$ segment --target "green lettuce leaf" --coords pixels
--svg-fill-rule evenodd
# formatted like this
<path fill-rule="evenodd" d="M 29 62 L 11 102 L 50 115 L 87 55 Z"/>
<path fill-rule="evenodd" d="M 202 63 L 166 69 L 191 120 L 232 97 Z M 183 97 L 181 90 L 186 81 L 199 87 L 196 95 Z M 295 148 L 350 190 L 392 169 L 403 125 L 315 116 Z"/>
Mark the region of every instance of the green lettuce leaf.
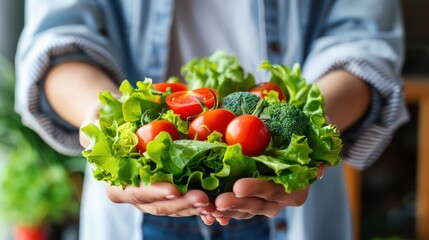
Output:
<path fill-rule="evenodd" d="M 147 151 L 144 155 L 148 161 L 145 161 L 140 169 L 140 176 L 143 183 L 148 184 L 159 181 L 166 181 L 173 184 L 183 193 L 191 189 L 201 189 L 205 191 L 213 198 L 222 192 L 231 191 L 233 183 L 239 178 L 248 177 L 254 177 L 256 168 L 253 159 L 245 156 L 241 153 L 241 146 L 237 145 L 229 146 L 223 143 L 218 142 L 214 143 L 204 141 L 182 140 L 173 141 L 168 134 L 163 132 L 158 135 L 155 140 L 151 141 L 147 147 Z"/>
<path fill-rule="evenodd" d="M 253 157 L 254 160 L 258 163 L 257 168 L 260 174 L 258 177 L 268 180 L 272 180 L 277 183 L 282 184 L 287 192 L 303 189 L 316 179 L 317 171 L 317 167 L 308 167 L 312 165 L 312 160 L 309 155 L 312 151 L 308 144 L 307 138 L 304 136 L 299 136 L 294 134 L 291 139 L 290 143 L 286 149 L 271 149 L 267 151 L 262 155 Z"/>
<path fill-rule="evenodd" d="M 286 94 L 287 102 L 294 105 L 298 108 L 302 109 L 306 101 L 308 92 L 310 87 L 305 80 L 301 75 L 300 68 L 300 64 L 295 64 L 291 70 L 288 66 L 278 65 L 273 65 L 268 61 L 264 61 L 258 68 L 268 70 L 271 75 L 270 82 L 274 82 L 280 86 L 285 94 Z"/>
<path fill-rule="evenodd" d="M 287 95 L 287 102 L 292 104 L 300 109 L 309 117 L 310 121 L 309 129 L 306 135 L 308 139 L 308 143 L 312 151 L 309 156 L 314 160 L 316 165 L 324 164 L 333 166 L 338 165 L 341 160 L 340 155 L 343 145 L 339 132 L 335 126 L 326 122 L 324 107 L 324 99 L 319 89 L 315 83 L 308 85 L 301 74 L 299 65 L 295 64 L 291 70 L 288 66 L 277 65 L 273 65 L 268 61 L 264 61 L 259 68 L 268 70 L 271 74 L 270 81 L 274 82 L 280 85 Z"/>
<path fill-rule="evenodd" d="M 260 66 L 271 73 L 270 81 L 279 84 L 287 96 L 287 101 L 303 111 L 310 120 L 310 125 L 305 136 L 293 135 L 288 145 L 277 148 L 270 146 L 262 155 L 251 157 L 243 155 L 240 144 L 228 145 L 221 142 L 222 134 L 216 132 L 211 134 L 207 141 L 188 140 L 188 122 L 183 120 L 166 106 L 165 97 L 172 92 L 162 93 L 153 90 L 151 78 L 137 82 L 135 89 L 127 80 L 123 82 L 119 89 L 122 95 L 118 98 L 107 92 L 100 94 L 100 100 L 103 105 L 100 111 L 100 117 L 95 123 L 85 126 L 82 130 L 90 140 L 90 144 L 82 153 L 93 167 L 93 174 L 96 179 L 111 182 L 112 185 L 121 186 L 132 185 L 137 186 L 142 182 L 147 185 L 157 182 L 169 182 L 178 188 L 180 192 L 184 193 L 191 189 L 200 189 L 206 192 L 212 200 L 221 193 L 231 191 L 234 183 L 241 178 L 254 177 L 273 181 L 284 186 L 286 193 L 306 188 L 316 180 L 319 165 L 337 165 L 342 159 L 338 156 L 343 146 L 336 126 L 326 123 L 323 97 L 315 84 L 308 85 L 301 75 L 299 65 L 295 65 L 291 70 L 288 66 L 272 65 L 267 61 Z M 220 98 L 234 91 L 246 91 L 255 84 L 253 76 L 245 73 L 235 57 L 228 56 L 220 51 L 207 58 L 192 60 L 181 69 L 188 83 L 188 89 L 211 87 L 220 90 Z M 135 149 L 138 142 L 135 133 L 139 126 L 157 118 L 164 119 L 174 124 L 180 132 L 180 140 L 173 141 L 168 133 L 162 132 L 152 141 L 148 143 L 145 153 L 141 154 Z M 269 91 L 267 102 L 278 102 L 278 93 Z"/>
<path fill-rule="evenodd" d="M 174 111 L 170 110 L 168 110 L 168 111 L 163 114 L 162 114 L 161 118 L 170 122 L 174 124 L 178 130 L 179 132 L 180 138 L 186 138 L 188 135 L 188 128 L 189 122 L 181 119 L 179 114 L 175 114 Z"/>
<path fill-rule="evenodd" d="M 219 50 L 209 57 L 200 59 L 196 58 L 181 67 L 181 73 L 184 77 L 190 90 L 205 87 L 215 88 L 219 93 L 219 98 L 221 99 L 232 92 L 241 91 L 246 91 L 255 85 L 255 80 L 252 74 L 246 73 L 235 57 L 229 56 L 224 52 Z"/>

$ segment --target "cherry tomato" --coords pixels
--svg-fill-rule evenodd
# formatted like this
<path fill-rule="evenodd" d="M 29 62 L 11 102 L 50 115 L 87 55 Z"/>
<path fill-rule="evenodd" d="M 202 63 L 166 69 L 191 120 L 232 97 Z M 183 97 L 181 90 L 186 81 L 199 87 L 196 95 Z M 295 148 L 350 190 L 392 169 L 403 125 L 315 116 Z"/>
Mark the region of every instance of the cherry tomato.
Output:
<path fill-rule="evenodd" d="M 217 131 L 223 135 L 222 139 L 225 143 L 225 131 L 228 125 L 236 116 L 230 111 L 226 109 L 220 109 L 220 108 L 205 112 L 200 115 L 192 121 L 189 127 L 189 138 L 193 140 L 197 135 L 197 140 L 203 141 L 208 139 L 207 138 L 213 131 Z"/>
<path fill-rule="evenodd" d="M 174 140 L 178 140 L 179 138 L 179 134 L 177 129 L 174 124 L 170 123 L 169 121 L 163 120 L 156 120 L 152 122 L 151 122 L 140 127 L 136 132 L 136 133 L 138 139 L 138 143 L 136 147 L 139 152 L 142 153 L 146 151 L 146 147 L 149 142 L 153 140 L 157 137 L 159 133 L 164 131 L 168 133 L 172 138 Z"/>
<path fill-rule="evenodd" d="M 266 95 L 267 94 L 264 94 L 265 89 L 268 93 L 271 90 L 277 91 L 279 94 L 279 100 L 281 101 L 286 100 L 285 96 L 281 88 L 275 83 L 269 82 L 266 82 L 258 84 L 251 89 L 250 88 L 250 92 L 260 97 L 260 98 L 264 98 Z"/>
<path fill-rule="evenodd" d="M 164 82 L 162 83 L 158 83 L 152 84 L 153 88 L 158 91 L 162 92 L 166 92 L 168 88 L 170 88 L 172 92 L 186 91 L 187 89 L 187 85 L 183 83 L 172 83 Z"/>
<path fill-rule="evenodd" d="M 216 98 L 218 96 L 218 92 L 214 89 L 206 88 L 200 88 L 190 91 L 181 91 L 170 94 L 166 99 L 166 102 L 170 109 L 174 111 L 177 114 L 179 114 L 182 120 L 187 120 L 191 117 L 196 116 L 204 111 L 203 109 L 195 98 L 196 97 L 202 101 L 207 108 L 212 108 L 215 103 L 215 98 L 213 94 L 216 94 Z"/>
<path fill-rule="evenodd" d="M 237 144 L 237 143 L 241 144 L 243 154 L 249 156 L 256 156 L 262 154 L 270 143 L 271 136 L 268 127 L 257 116 L 251 115 L 242 115 L 232 120 L 227 127 L 225 133 L 226 143 L 230 145 Z"/>

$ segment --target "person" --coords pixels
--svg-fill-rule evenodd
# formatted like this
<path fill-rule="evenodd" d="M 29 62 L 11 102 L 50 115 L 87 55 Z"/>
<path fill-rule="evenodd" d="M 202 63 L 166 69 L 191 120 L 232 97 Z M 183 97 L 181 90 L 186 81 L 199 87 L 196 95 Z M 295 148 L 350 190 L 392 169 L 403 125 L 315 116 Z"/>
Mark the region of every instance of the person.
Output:
<path fill-rule="evenodd" d="M 16 110 L 21 114 L 23 122 L 37 132 L 55 149 L 64 154 L 80 154 L 79 127 L 97 117 L 98 93 L 107 90 L 117 94 L 119 84 L 124 78 L 134 82 L 148 76 L 156 82 L 164 81 L 167 76 L 180 76 L 180 66 L 195 57 L 207 56 L 220 49 L 236 56 L 245 69 L 255 75 L 258 82 L 264 82 L 264 75 L 259 71 L 254 72 L 262 61 L 268 59 L 272 63 L 288 65 L 299 62 L 303 67 L 303 76 L 310 82 L 317 82 L 325 99 L 326 111 L 330 121 L 341 130 L 345 146 L 343 156 L 348 163 L 360 169 L 370 166 L 382 153 L 395 131 L 408 117 L 404 102 L 400 72 L 403 61 L 403 31 L 399 1 L 307 0 L 264 1 L 250 0 L 227 1 L 191 0 L 94 1 L 86 0 L 55 1 L 51 0 L 27 0 L 26 5 L 26 22 L 19 44 L 16 58 L 17 74 Z M 161 183 L 139 187 L 115 188 L 94 180 L 88 165 L 85 180 L 81 212 L 80 239 L 234 239 L 351 239 L 351 221 L 341 166 L 326 169 L 323 179 L 316 181 L 310 188 L 288 194 L 278 185 L 264 180 L 249 178 L 237 180 L 232 192 L 222 194 L 212 203 L 202 191 L 191 190 L 182 195 L 169 183 Z"/>

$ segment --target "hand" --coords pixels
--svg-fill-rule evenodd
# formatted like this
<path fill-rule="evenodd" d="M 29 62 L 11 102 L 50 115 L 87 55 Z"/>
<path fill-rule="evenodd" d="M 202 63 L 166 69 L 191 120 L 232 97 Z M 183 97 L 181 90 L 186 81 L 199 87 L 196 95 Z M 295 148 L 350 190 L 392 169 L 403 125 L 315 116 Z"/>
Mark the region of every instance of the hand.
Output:
<path fill-rule="evenodd" d="M 221 225 L 227 225 L 231 218 L 238 219 L 248 219 L 253 217 L 256 215 L 263 215 L 269 217 L 273 217 L 285 207 L 290 206 L 300 206 L 306 201 L 308 194 L 309 188 L 290 193 L 286 193 L 283 186 L 267 180 L 252 178 L 245 178 L 237 181 L 233 187 L 233 192 L 224 193 L 218 196 L 215 201 L 216 211 L 212 212 L 210 215 L 202 216 L 204 222 L 209 225 L 213 223 L 215 218 Z"/>
<path fill-rule="evenodd" d="M 106 184 L 106 190 L 108 198 L 115 203 L 127 203 L 132 204 L 142 212 L 162 216 L 182 216 L 203 215 L 208 211 L 213 211 L 214 207 L 213 203 L 209 203 L 209 197 L 203 191 L 197 190 L 191 190 L 181 196 L 180 191 L 170 183 L 160 182 L 145 186 L 142 182 L 139 187 L 129 186 L 125 188 L 112 186 L 110 184 Z M 97 102 L 86 115 L 81 127 L 93 122 L 98 117 L 101 104 Z M 89 144 L 89 140 L 85 134 L 81 131 L 80 134 L 80 142 L 83 147 L 87 147 Z"/>
<path fill-rule="evenodd" d="M 191 190 L 182 195 L 179 192 L 172 184 L 164 182 L 160 182 L 158 183 L 154 183 L 149 186 L 145 186 L 142 182 L 140 187 L 129 186 L 124 189 L 122 187 L 106 186 L 107 194 L 110 200 L 116 203 L 127 203 L 132 204 L 142 212 L 160 216 L 169 216 L 180 217 L 198 215 L 203 215 L 210 209 L 214 209 L 213 204 L 209 204 L 209 197 L 203 191 L 197 190 Z"/>
<path fill-rule="evenodd" d="M 275 217 L 284 207 L 293 206 L 301 206 L 307 199 L 310 187 L 305 189 L 289 193 L 286 193 L 284 187 L 271 181 L 267 181 L 262 179 L 250 178 L 239 179 L 234 185 L 232 192 L 223 193 L 216 198 L 215 202 L 216 210 L 201 217 L 205 224 L 210 225 L 216 220 L 222 225 L 227 225 L 231 218 L 238 219 L 247 219 L 255 216 L 256 215 L 263 215 L 269 217 Z M 325 170 L 324 166 L 320 167 L 317 175 L 318 179 L 322 178 Z"/>

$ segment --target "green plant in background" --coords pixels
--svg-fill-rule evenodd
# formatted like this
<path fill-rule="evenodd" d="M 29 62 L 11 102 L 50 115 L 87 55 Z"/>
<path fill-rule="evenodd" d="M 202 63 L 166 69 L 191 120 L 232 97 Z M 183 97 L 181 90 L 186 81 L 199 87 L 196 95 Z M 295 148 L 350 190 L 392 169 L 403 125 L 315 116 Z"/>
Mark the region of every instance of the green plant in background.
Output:
<path fill-rule="evenodd" d="M 14 72 L 10 63 L 0 57 L 0 156 L 0 161 L 4 161 L 4 169 L 0 169 L 0 218 L 14 225 L 39 226 L 51 223 L 58 223 L 66 217 L 77 216 L 79 208 L 78 199 L 79 194 L 70 178 L 70 172 L 82 172 L 86 160 L 82 158 L 72 158 L 59 154 L 51 148 L 33 131 L 22 125 L 20 117 L 13 109 L 14 95 Z"/>

